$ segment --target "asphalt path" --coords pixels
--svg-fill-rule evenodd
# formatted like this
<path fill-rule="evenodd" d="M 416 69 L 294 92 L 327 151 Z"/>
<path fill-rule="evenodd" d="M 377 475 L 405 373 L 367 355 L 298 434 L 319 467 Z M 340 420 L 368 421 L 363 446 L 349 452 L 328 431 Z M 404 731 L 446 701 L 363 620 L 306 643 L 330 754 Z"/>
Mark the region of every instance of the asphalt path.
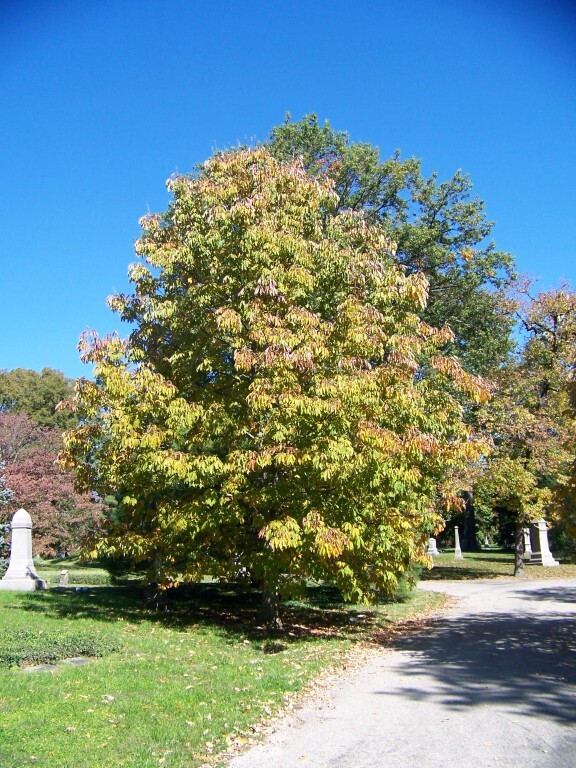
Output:
<path fill-rule="evenodd" d="M 231 760 L 229 768 L 408 768 L 481 768 L 497 766 L 531 768 L 576 768 L 576 579 L 535 581 L 425 582 L 420 587 L 445 592 L 458 598 L 456 605 L 431 621 L 425 630 L 400 636 L 391 646 L 375 649 L 360 668 L 280 722 L 267 740 Z"/>

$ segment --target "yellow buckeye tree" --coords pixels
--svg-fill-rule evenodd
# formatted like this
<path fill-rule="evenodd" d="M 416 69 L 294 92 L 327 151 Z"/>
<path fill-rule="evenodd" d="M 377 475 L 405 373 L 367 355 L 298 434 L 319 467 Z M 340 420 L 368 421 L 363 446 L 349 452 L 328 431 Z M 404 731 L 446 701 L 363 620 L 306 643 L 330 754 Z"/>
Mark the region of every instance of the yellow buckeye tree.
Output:
<path fill-rule="evenodd" d="M 95 364 L 95 381 L 80 380 L 74 397 L 80 424 L 65 435 L 64 463 L 76 470 L 80 487 L 120 498 L 119 508 L 95 551 L 149 565 L 155 579 L 195 580 L 205 574 L 228 578 L 248 577 L 263 585 L 265 614 L 275 621 L 278 596 L 306 578 L 331 580 L 350 598 L 367 600 L 394 590 L 398 577 L 423 555 L 423 540 L 441 524 L 441 502 L 456 503 L 449 482 L 476 456 L 478 448 L 462 418 L 462 392 L 476 400 L 484 398 L 483 384 L 437 350 L 451 339 L 450 329 L 429 327 L 419 317 L 427 298 L 427 280 L 420 274 L 408 275 L 391 257 L 394 248 L 381 224 L 369 224 L 362 213 L 340 212 L 330 183 L 311 179 L 298 161 L 282 164 L 261 148 L 217 153 L 193 176 L 178 176 L 168 182 L 174 199 L 165 214 L 144 216 L 136 250 L 141 260 L 130 268 L 134 294 L 111 297 L 110 306 L 135 327 L 128 340 L 92 335 L 81 343 L 84 359 Z"/>

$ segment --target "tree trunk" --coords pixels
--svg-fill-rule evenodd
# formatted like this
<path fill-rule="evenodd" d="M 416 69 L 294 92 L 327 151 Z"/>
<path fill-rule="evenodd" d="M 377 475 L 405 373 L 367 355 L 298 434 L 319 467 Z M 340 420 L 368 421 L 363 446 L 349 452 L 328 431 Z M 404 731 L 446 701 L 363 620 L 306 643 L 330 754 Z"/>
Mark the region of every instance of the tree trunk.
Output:
<path fill-rule="evenodd" d="M 515 537 L 515 555 L 514 576 L 518 578 L 525 578 L 524 561 L 523 557 L 525 552 L 524 533 L 523 525 L 519 523 L 516 528 Z"/>
<path fill-rule="evenodd" d="M 277 630 L 282 630 L 282 623 L 279 616 L 279 595 L 275 588 L 270 587 L 265 580 L 262 585 L 262 601 L 258 617 L 258 623 L 270 629 Z"/>
<path fill-rule="evenodd" d="M 462 550 L 469 552 L 479 552 L 481 548 L 477 538 L 475 517 L 474 500 L 473 492 L 467 491 L 462 493 L 465 503 Z"/>

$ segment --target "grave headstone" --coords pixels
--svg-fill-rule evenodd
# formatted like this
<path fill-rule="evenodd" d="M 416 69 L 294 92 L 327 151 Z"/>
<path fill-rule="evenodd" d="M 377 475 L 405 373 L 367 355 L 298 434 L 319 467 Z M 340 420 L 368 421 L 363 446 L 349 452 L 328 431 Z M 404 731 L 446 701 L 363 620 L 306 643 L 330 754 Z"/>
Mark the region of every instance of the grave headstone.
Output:
<path fill-rule="evenodd" d="M 428 540 L 428 547 L 427 554 L 431 556 L 439 556 L 439 552 L 437 548 L 436 538 L 430 537 Z"/>
<path fill-rule="evenodd" d="M 69 580 L 69 574 L 68 570 L 62 570 L 60 571 L 59 578 L 59 587 L 67 587 Z"/>
<path fill-rule="evenodd" d="M 530 532 L 530 528 L 524 528 L 524 555 L 527 560 L 532 560 L 532 552 Z"/>

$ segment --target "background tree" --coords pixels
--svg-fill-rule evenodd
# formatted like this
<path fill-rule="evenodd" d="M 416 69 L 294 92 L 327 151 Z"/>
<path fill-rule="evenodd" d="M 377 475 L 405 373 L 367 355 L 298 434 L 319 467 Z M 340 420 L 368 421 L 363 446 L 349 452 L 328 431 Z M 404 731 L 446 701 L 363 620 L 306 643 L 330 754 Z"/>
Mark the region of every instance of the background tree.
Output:
<path fill-rule="evenodd" d="M 574 506 L 574 497 L 576 438 L 576 294 L 568 285 L 560 289 L 541 293 L 533 301 L 526 290 L 530 311 L 526 314 L 525 327 L 531 336 L 530 355 L 537 363 L 541 372 L 539 394 L 542 399 L 552 396 L 557 401 L 558 415 L 566 436 L 563 446 L 565 453 L 563 460 L 563 472 L 561 482 L 555 483 L 551 507 L 557 521 L 555 536 L 559 543 L 566 544 L 566 539 L 561 543 L 557 530 L 564 530 L 571 540 L 572 552 L 576 538 Z"/>
<path fill-rule="evenodd" d="M 18 508 L 23 507 L 28 511 L 34 521 L 33 534 L 34 552 L 43 555 L 54 555 L 78 548 L 83 537 L 94 531 L 99 519 L 99 507 L 89 495 L 77 493 L 74 488 L 74 478 L 70 472 L 65 472 L 58 466 L 58 454 L 62 447 L 62 437 L 59 429 L 41 426 L 25 413 L 0 411 L 0 460 L 6 485 L 10 488 L 10 494 L 0 511 L 0 523 L 7 523 Z"/>
<path fill-rule="evenodd" d="M 457 503 L 450 480 L 478 453 L 454 389 L 481 400 L 485 394 L 481 382 L 436 350 L 453 338 L 450 330 L 433 328 L 418 317 L 426 303 L 427 281 L 421 273 L 406 274 L 393 258 L 394 246 L 383 227 L 359 212 L 340 212 L 330 182 L 310 179 L 299 161 L 279 164 L 265 148 L 219 154 L 205 163 L 196 177 L 177 177 L 168 182 L 175 198 L 165 214 L 145 216 L 136 250 L 142 261 L 130 269 L 135 293 L 111 298 L 110 306 L 135 327 L 129 339 L 86 337 L 83 344 L 84 359 L 96 364 L 94 382 L 79 380 L 75 396 L 79 426 L 65 434 L 65 463 L 76 471 L 81 489 L 96 490 L 100 496 L 121 492 L 120 522 L 110 522 L 95 551 L 148 564 L 154 576 L 196 580 L 206 573 L 233 579 L 243 572 L 263 585 L 265 617 L 275 620 L 278 594 L 306 578 L 327 579 L 340 586 L 346 596 L 364 600 L 394 590 L 398 579 L 422 553 L 425 537 L 441 523 L 440 502 Z"/>
<path fill-rule="evenodd" d="M 6 505 L 13 495 L 11 489 L 7 485 L 5 476 L 3 472 L 5 468 L 5 462 L 0 460 L 0 506 Z"/>
<path fill-rule="evenodd" d="M 498 524 L 501 529 L 508 525 L 514 530 L 516 545 L 516 573 L 523 575 L 523 528 L 533 521 L 545 516 L 549 520 L 560 520 L 563 516 L 563 505 L 560 501 L 568 482 L 568 472 L 576 441 L 576 432 L 569 408 L 569 395 L 573 385 L 576 356 L 576 295 L 567 288 L 531 296 L 527 287 L 520 291 L 525 301 L 519 315 L 526 334 L 519 358 L 499 370 L 495 395 L 480 417 L 493 440 L 495 449 L 477 483 L 477 494 L 483 502 L 492 504 L 499 516 Z"/>
<path fill-rule="evenodd" d="M 511 334 L 513 325 L 512 306 L 505 295 L 514 278 L 514 262 L 510 255 L 497 250 L 489 239 L 493 225 L 485 216 L 483 202 L 472 195 L 472 182 L 459 171 L 449 181 L 439 182 L 436 173 L 426 179 L 422 174 L 420 161 L 414 158 L 403 159 L 398 152 L 382 162 L 377 148 L 367 143 L 352 143 L 346 132 L 335 132 L 327 121 L 322 126 L 315 115 L 309 115 L 296 122 L 288 121 L 273 129 L 268 145 L 273 155 L 282 160 L 300 157 L 310 175 L 333 179 L 338 197 L 335 204 L 339 210 L 362 211 L 382 226 L 396 246 L 394 257 L 411 274 L 423 272 L 429 283 L 429 300 L 422 313 L 424 320 L 435 327 L 450 326 L 455 335 L 446 350 L 464 362 L 468 370 L 485 374 L 504 361 L 514 346 Z"/>
<path fill-rule="evenodd" d="M 10 525 L 0 522 L 0 579 L 3 575 L 8 565 L 10 552 L 9 543 Z M 4 462 L 0 462 L 0 509 L 12 498 L 12 491 L 8 488 L 3 471 L 5 466 Z"/>
<path fill-rule="evenodd" d="M 566 536 L 561 538 L 567 538 L 570 543 L 569 549 L 574 555 L 574 543 L 576 540 L 576 456 L 573 455 L 565 483 L 556 490 L 555 499 L 560 513 L 560 517 Z M 573 376 L 569 386 L 570 409 L 569 415 L 572 427 L 572 434 L 576 433 L 576 385 Z M 566 542 L 562 542 L 566 548 Z"/>
<path fill-rule="evenodd" d="M 39 425 L 49 427 L 56 427 L 63 429 L 72 426 L 74 422 L 74 417 L 69 411 L 57 409 L 57 405 L 71 397 L 73 393 L 73 382 L 59 371 L 45 367 L 40 373 L 32 370 L 18 368 L 18 369 L 0 371 L 0 411 L 7 411 L 27 414 Z"/>

